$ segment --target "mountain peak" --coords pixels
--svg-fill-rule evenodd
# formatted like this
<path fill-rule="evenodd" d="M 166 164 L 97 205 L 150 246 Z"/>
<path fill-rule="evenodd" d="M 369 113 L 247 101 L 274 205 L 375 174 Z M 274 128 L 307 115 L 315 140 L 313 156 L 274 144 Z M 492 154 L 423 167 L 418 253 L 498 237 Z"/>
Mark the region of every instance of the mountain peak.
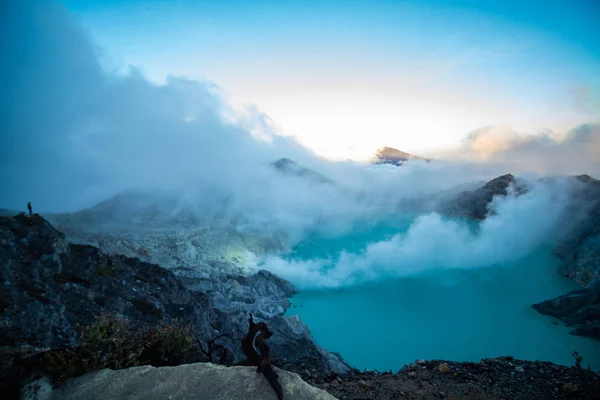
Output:
<path fill-rule="evenodd" d="M 320 173 L 308 168 L 302 166 L 296 162 L 290 159 L 286 158 L 282 158 L 270 164 L 277 170 L 282 173 L 294 176 L 307 178 L 315 182 L 321 183 L 334 184 L 333 180 L 325 176 Z"/>
<path fill-rule="evenodd" d="M 391 147 L 386 146 L 378 149 L 372 161 L 373 164 L 389 164 L 399 166 L 403 165 L 404 162 L 411 160 L 420 160 L 428 162 L 432 160 L 425 158 L 421 157 L 405 152 L 399 150 Z"/>

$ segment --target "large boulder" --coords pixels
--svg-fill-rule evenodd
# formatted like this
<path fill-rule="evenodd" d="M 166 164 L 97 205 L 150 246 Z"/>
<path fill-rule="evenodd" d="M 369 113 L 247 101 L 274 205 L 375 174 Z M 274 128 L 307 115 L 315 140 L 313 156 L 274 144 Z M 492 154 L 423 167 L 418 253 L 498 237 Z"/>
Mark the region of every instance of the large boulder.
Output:
<path fill-rule="evenodd" d="M 205 363 L 198 363 L 171 367 L 156 368 L 149 366 L 138 367 L 115 371 L 107 369 L 89 374 L 69 381 L 56 389 L 52 390 L 46 381 L 37 381 L 24 388 L 21 398 L 25 400 L 97 400 L 111 399 L 146 400 L 223 399 L 266 400 L 278 398 L 262 374 L 256 373 L 256 369 L 251 367 L 226 367 Z M 335 398 L 326 392 L 311 386 L 305 382 L 296 374 L 277 369 L 285 400 L 334 400 Z"/>

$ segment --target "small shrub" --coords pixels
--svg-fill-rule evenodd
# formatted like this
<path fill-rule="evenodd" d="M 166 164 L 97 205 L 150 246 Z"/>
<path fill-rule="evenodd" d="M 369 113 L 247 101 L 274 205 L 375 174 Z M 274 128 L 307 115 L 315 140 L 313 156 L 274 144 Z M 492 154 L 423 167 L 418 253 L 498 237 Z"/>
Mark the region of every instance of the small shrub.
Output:
<path fill-rule="evenodd" d="M 79 376 L 91 371 L 107 368 L 115 370 L 142 365 L 164 366 L 169 365 L 173 366 L 188 362 L 205 361 L 204 357 L 198 352 L 194 345 L 194 337 L 191 326 L 184 326 L 163 322 L 152 328 L 140 329 L 131 325 L 127 320 L 106 314 L 102 314 L 94 324 L 81 328 L 81 346 L 49 351 L 44 356 L 44 370 L 53 380 L 56 384 L 60 384 L 70 378 Z"/>
<path fill-rule="evenodd" d="M 96 360 L 91 360 L 84 357 L 77 348 L 71 348 L 56 350 L 52 350 L 44 354 L 44 367 L 45 373 L 51 377 L 56 384 L 60 384 L 72 377 L 78 376 L 88 371 L 96 369 Z"/>
<path fill-rule="evenodd" d="M 142 357 L 144 362 L 155 366 L 172 365 L 177 365 L 185 362 L 186 355 L 194 349 L 194 338 L 190 325 L 182 326 L 177 324 L 171 325 L 163 322 L 147 332 L 143 341 L 147 344 Z"/>

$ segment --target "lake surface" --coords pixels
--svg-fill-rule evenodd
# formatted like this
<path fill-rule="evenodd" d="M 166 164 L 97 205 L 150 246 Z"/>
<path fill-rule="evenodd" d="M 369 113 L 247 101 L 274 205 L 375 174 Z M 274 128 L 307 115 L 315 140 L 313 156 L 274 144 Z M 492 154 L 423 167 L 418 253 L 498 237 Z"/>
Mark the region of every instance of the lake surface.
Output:
<path fill-rule="evenodd" d="M 360 369 L 395 370 L 418 359 L 445 359 L 457 361 L 477 361 L 486 357 L 507 356 L 531 360 L 545 360 L 567 365 L 573 365 L 572 351 L 578 351 L 584 358 L 584 365 L 591 364 L 594 369 L 600 369 L 600 343 L 589 339 L 568 334 L 568 328 L 553 324 L 552 318 L 538 314 L 530 305 L 565 293 L 578 286 L 555 272 L 561 262 L 550 253 L 551 245 L 540 245 L 525 256 L 500 265 L 463 269 L 434 269 L 404 277 L 383 277 L 379 280 L 337 289 L 303 289 L 293 299 L 288 314 L 298 314 L 308 326 L 318 344 L 330 351 L 338 352 L 352 365 Z M 329 237 L 315 234 L 296 246 L 288 258 L 292 260 L 333 259 L 331 268 L 335 268 L 335 258 L 342 250 L 356 251 L 375 241 L 386 240 L 410 226 L 412 217 L 405 217 L 379 227 L 361 227 L 343 236 Z M 466 222 L 475 233 L 478 228 L 476 223 Z"/>

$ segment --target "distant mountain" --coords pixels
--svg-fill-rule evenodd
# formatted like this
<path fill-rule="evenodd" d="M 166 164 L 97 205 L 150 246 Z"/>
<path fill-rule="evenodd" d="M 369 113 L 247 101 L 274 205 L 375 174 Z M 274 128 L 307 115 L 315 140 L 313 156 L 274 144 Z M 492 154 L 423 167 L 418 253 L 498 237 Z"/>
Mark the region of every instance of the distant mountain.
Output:
<path fill-rule="evenodd" d="M 256 232 L 248 227 L 241 233 L 237 226 L 238 221 L 230 215 L 222 215 L 214 208 L 207 213 L 203 203 L 186 201 L 179 193 L 159 193 L 155 191 L 139 190 L 128 190 L 110 198 L 90 208 L 72 213 L 50 214 L 44 216 L 56 227 L 65 233 L 70 242 L 98 247 L 104 252 L 110 254 L 119 254 L 139 258 L 143 261 L 158 264 L 172 271 L 181 278 L 204 277 L 222 273 L 241 273 L 247 270 L 247 254 L 261 255 L 273 249 L 278 251 L 288 247 L 284 238 L 274 233 Z"/>
<path fill-rule="evenodd" d="M 385 147 L 378 149 L 372 161 L 373 164 L 389 164 L 393 165 L 400 166 L 405 162 L 411 160 L 420 160 L 428 162 L 432 160 L 425 158 L 421 157 L 408 153 L 389 147 Z"/>
<path fill-rule="evenodd" d="M 321 183 L 334 184 L 333 180 L 315 171 L 302 166 L 294 161 L 287 158 L 282 158 L 270 164 L 278 171 L 282 173 L 296 176 L 306 178 L 315 182 Z"/>

